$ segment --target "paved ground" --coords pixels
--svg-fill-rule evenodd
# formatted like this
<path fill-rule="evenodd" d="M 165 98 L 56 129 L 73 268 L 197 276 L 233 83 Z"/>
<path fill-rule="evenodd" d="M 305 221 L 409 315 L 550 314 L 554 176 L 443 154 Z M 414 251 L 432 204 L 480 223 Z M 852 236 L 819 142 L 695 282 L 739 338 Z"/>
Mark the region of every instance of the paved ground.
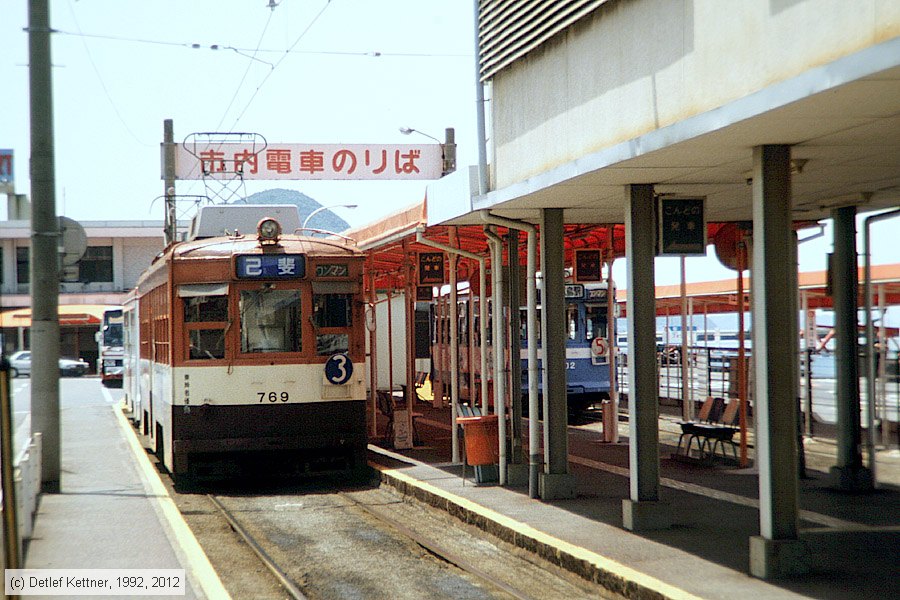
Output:
<path fill-rule="evenodd" d="M 801 526 L 814 562 L 814 571 L 805 577 L 765 583 L 748 575 L 750 537 L 759 534 L 757 471 L 719 463 L 713 466 L 671 459 L 678 430 L 674 417 L 661 419 L 662 500 L 671 504 L 674 526 L 667 530 L 635 534 L 622 529 L 621 499 L 629 497 L 627 423 L 620 422 L 621 444 L 602 444 L 597 423 L 570 427 L 570 466 L 578 481 L 578 497 L 549 503 L 529 499 L 525 488 L 476 487 L 462 484 L 460 468 L 449 464 L 449 409 L 437 410 L 420 401 L 419 432 L 424 445 L 401 453 L 422 462 L 400 469 L 422 484 L 444 490 L 601 558 L 634 569 L 660 583 L 687 594 L 705 598 L 766 597 L 861 598 L 900 597 L 900 582 L 896 576 L 896 549 L 900 543 L 900 457 L 896 450 L 880 450 L 877 465 L 882 488 L 871 494 L 853 495 L 829 489 L 826 472 L 834 461 L 833 442 L 827 439 L 807 440 L 807 476 L 799 481 Z M 459 510 L 455 501 L 443 501 L 451 511 Z M 811 538 L 816 531 L 827 531 L 827 535 Z"/>

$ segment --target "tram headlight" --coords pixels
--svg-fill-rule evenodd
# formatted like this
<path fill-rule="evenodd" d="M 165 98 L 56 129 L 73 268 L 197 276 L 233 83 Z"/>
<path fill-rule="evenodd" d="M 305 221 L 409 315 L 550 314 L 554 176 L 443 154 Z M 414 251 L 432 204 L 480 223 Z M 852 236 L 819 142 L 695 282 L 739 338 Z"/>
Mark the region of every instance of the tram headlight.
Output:
<path fill-rule="evenodd" d="M 282 230 L 280 224 L 274 218 L 265 218 L 259 221 L 257 228 L 258 240 L 261 244 L 274 244 L 279 241 Z"/>

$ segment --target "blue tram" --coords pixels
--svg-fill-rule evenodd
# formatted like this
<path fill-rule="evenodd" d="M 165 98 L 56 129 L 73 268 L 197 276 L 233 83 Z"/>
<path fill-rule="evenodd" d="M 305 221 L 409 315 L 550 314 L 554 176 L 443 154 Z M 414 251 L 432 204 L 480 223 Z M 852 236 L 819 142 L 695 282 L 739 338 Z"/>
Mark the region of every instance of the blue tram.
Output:
<path fill-rule="evenodd" d="M 611 340 L 615 334 L 615 319 L 610 320 L 608 287 L 606 283 L 577 284 L 566 283 L 564 292 L 566 307 L 565 317 L 566 325 L 566 357 L 565 361 L 567 396 L 570 413 L 582 411 L 596 403 L 610 397 L 610 375 L 612 355 Z M 523 397 L 528 395 L 527 336 L 525 325 L 525 307 L 522 307 L 521 349 L 522 363 L 521 384 Z M 539 377 L 541 394 L 543 391 L 543 382 Z M 539 358 L 543 354 L 539 346 Z"/>
<path fill-rule="evenodd" d="M 610 340 L 615 334 L 615 318 L 610 324 L 609 297 L 607 283 L 574 284 L 569 282 L 565 285 L 566 353 L 567 396 L 570 412 L 580 412 L 610 396 L 610 374 L 614 364 Z M 488 364 L 493 365 L 493 348 L 489 323 L 487 343 L 483 344 L 479 338 L 478 315 L 478 298 L 471 299 L 469 292 L 461 291 L 458 300 L 459 386 L 461 399 L 475 402 L 480 386 L 480 352 L 488 351 Z M 449 345 L 449 300 L 445 295 L 438 298 L 432 308 L 432 352 L 433 378 L 443 382 L 450 382 Z M 520 322 L 521 389 L 523 397 L 528 396 L 528 380 L 526 307 L 522 306 Z M 507 354 L 505 361 L 508 371 L 509 363 Z M 542 309 L 538 305 L 538 319 Z M 542 391 L 542 381 L 539 377 L 539 384 Z M 492 378 L 490 371 L 486 377 Z"/>

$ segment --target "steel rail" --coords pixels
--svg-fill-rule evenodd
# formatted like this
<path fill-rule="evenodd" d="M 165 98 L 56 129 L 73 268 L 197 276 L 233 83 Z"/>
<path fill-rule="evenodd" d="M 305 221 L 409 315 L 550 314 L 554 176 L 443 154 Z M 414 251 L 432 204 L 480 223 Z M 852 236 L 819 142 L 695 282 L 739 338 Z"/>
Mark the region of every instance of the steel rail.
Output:
<path fill-rule="evenodd" d="M 388 525 L 404 536 L 410 539 L 431 553 L 447 562 L 501 590 L 520 600 L 536 600 L 532 597 L 498 579 L 476 566 L 458 554 L 449 550 L 433 539 L 412 530 L 398 521 L 373 509 L 342 492 L 338 492 L 338 495 L 378 520 Z"/>
<path fill-rule="evenodd" d="M 295 600 L 308 600 L 299 587 L 278 565 L 265 551 L 237 520 L 231 512 L 212 494 L 208 494 L 207 497 L 226 519 L 234 531 L 238 533 L 264 564 L 273 574 L 288 594 Z"/>

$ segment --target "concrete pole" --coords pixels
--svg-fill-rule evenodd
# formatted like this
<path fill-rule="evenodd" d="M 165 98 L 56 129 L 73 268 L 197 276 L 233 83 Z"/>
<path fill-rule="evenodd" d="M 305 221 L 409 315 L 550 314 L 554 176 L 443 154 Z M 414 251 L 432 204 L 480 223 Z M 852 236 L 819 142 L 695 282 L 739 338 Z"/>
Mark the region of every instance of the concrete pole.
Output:
<path fill-rule="evenodd" d="M 610 224 L 608 228 L 608 237 L 609 251 L 607 273 L 607 310 L 609 361 L 609 388 L 610 407 L 613 417 L 613 425 L 608 432 L 604 422 L 604 441 L 608 443 L 619 443 L 618 418 L 619 404 L 617 358 L 618 352 L 616 318 L 616 302 L 615 285 L 613 275 L 613 265 L 615 258 L 613 232 L 614 225 Z"/>
<path fill-rule="evenodd" d="M 507 236 L 508 262 L 508 278 L 505 297 L 509 312 L 508 343 L 509 348 L 510 398 L 510 426 L 511 430 L 510 465 L 519 465 L 513 469 L 516 473 L 511 484 L 518 485 L 527 474 L 519 471 L 523 462 L 522 418 L 521 349 L 520 285 L 521 281 L 521 270 L 519 249 L 520 233 L 517 229 L 509 228 Z M 507 477 L 513 479 L 509 472 Z"/>
<path fill-rule="evenodd" d="M 878 351 L 879 355 L 878 372 L 878 395 L 881 400 L 882 412 L 881 424 L 882 434 L 882 444 L 887 448 L 889 444 L 890 422 L 887 414 L 888 402 L 886 389 L 887 341 L 884 316 L 886 308 L 886 292 L 884 284 L 878 286 L 878 298 L 879 314 L 882 316 L 879 323 L 879 332 L 878 337 L 880 347 Z M 873 482 L 877 482 L 877 477 L 874 468 L 876 458 L 874 452 L 874 440 L 873 438 L 870 458 L 873 472 Z M 873 434 L 875 433 L 873 424 Z"/>
<path fill-rule="evenodd" d="M 474 44 L 474 71 L 476 98 L 476 142 L 478 154 L 478 195 L 482 196 L 486 194 L 489 188 L 488 178 L 487 143 L 485 109 L 484 86 L 480 76 L 481 66 L 479 23 L 479 6 L 480 0 L 473 0 Z"/>
<path fill-rule="evenodd" d="M 371 427 L 371 438 L 374 439 L 377 435 L 377 416 L 378 412 L 377 403 L 378 376 L 377 345 L 377 315 L 376 306 L 377 302 L 376 283 L 376 278 L 374 266 L 374 254 L 370 254 L 366 260 L 366 279 L 369 284 L 369 305 L 366 310 L 371 310 L 372 323 L 369 329 L 369 359 L 370 381 L 371 409 L 372 420 Z M 366 317 L 367 329 L 369 326 L 368 317 Z"/>
<path fill-rule="evenodd" d="M 31 156 L 32 230 L 30 266 L 32 316 L 31 342 L 32 356 L 31 394 L 32 416 L 32 431 L 41 433 L 43 438 L 41 477 L 43 493 L 58 493 L 61 486 L 59 368 L 58 364 L 60 336 L 58 314 L 59 272 L 59 230 L 55 202 L 55 175 L 49 9 L 48 0 L 31 0 L 29 7 L 29 29 Z"/>
<path fill-rule="evenodd" d="M 432 247 L 446 252 L 452 256 L 451 260 L 455 261 L 457 255 L 477 261 L 479 266 L 480 302 L 480 329 L 479 333 L 482 344 L 480 349 L 481 361 L 481 380 L 482 414 L 487 414 L 488 403 L 487 398 L 488 389 L 487 372 L 487 355 L 484 341 L 487 337 L 487 315 L 485 259 L 478 255 L 457 248 L 456 228 L 452 228 L 451 245 L 445 245 L 424 237 L 424 227 L 417 231 L 416 243 Z M 452 459 L 454 463 L 460 463 L 458 434 L 455 425 L 451 430 Z M 455 360 L 451 355 L 451 369 L 455 369 L 456 375 L 453 382 L 458 380 L 458 348 Z M 452 402 L 452 410 L 453 420 L 458 415 L 457 411 L 458 395 Z M 441 301 L 439 297 L 436 309 L 438 317 L 448 312 L 441 313 Z M 443 348 L 443 335 L 439 330 L 438 335 L 438 347 Z M 470 400 L 474 408 L 474 389 L 470 384 Z M 443 371 L 443 359 L 440 359 L 437 371 Z M 472 364 L 471 351 L 474 346 L 470 340 L 470 365 Z M 474 300 L 470 292 L 470 303 Z M 454 398 L 453 392 L 451 387 L 451 398 Z M 439 323 L 444 319 L 438 318 L 437 322 Z M 454 308 L 453 314 L 457 313 Z"/>
<path fill-rule="evenodd" d="M 406 392 L 405 404 L 407 412 L 407 429 L 412 439 L 413 427 L 413 399 L 416 393 L 415 386 L 415 268 L 415 255 L 410 251 L 408 243 L 405 239 L 403 245 L 407 259 L 405 287 L 405 297 L 406 347 Z"/>
<path fill-rule="evenodd" d="M 681 358 L 680 362 L 681 372 L 681 382 L 682 416 L 685 421 L 693 420 L 694 407 L 690 395 L 689 352 L 688 336 L 693 324 L 688 322 L 688 301 L 686 289 L 686 256 L 680 256 L 680 276 L 681 326 Z"/>
<path fill-rule="evenodd" d="M 532 224 L 493 215 L 488 211 L 481 211 L 482 221 L 507 227 L 511 232 L 514 230 L 525 231 L 527 235 L 526 252 L 526 320 L 528 356 L 529 440 L 529 464 L 528 471 L 529 493 L 531 498 L 539 497 L 540 458 L 539 449 L 540 434 L 538 430 L 539 394 L 539 369 L 538 364 L 536 271 L 537 235 L 537 228 Z M 518 325 L 510 328 L 514 336 L 518 335 Z M 518 300 L 511 300 L 510 305 L 517 308 L 519 304 Z M 520 348 L 521 343 L 517 341 L 510 346 Z M 520 366 L 512 369 L 513 373 L 520 373 Z M 509 256 L 518 256 L 518 251 L 511 251 Z M 519 283 L 511 284 L 511 288 L 519 289 Z M 522 416 L 520 410 L 514 418 L 518 419 Z"/>
<path fill-rule="evenodd" d="M 754 147 L 753 156 L 754 167 L 752 188 L 753 222 L 752 291 L 755 404 L 757 424 L 757 460 L 759 472 L 760 535 L 750 538 L 750 571 L 753 576 L 769 578 L 807 572 L 809 567 L 805 548 L 798 539 L 797 399 L 795 385 L 796 339 L 799 325 L 796 311 L 797 303 L 790 298 L 797 293 L 791 247 L 794 243 L 791 226 L 790 147 L 782 144 Z"/>
<path fill-rule="evenodd" d="M 507 456 L 506 445 L 507 432 L 506 421 L 506 378 L 504 370 L 504 359 L 507 346 L 504 339 L 502 273 L 502 254 L 503 244 L 502 239 L 494 232 L 490 226 L 484 226 L 484 232 L 491 250 L 492 301 L 492 323 L 493 327 L 492 340 L 494 363 L 493 375 L 494 389 L 494 412 L 498 417 L 499 441 L 499 485 L 506 485 Z"/>
<path fill-rule="evenodd" d="M 460 452 L 458 434 L 455 419 L 458 415 L 460 378 L 459 373 L 459 333 L 458 328 L 459 322 L 458 307 L 457 272 L 458 260 L 456 254 L 448 254 L 449 268 L 450 301 L 449 321 L 450 355 L 451 405 L 451 459 L 454 464 L 460 462 Z M 450 226 L 448 236 L 450 245 L 455 247 L 457 243 L 456 228 Z"/>
<path fill-rule="evenodd" d="M 164 124 L 163 161 L 164 195 L 166 208 L 165 217 L 165 238 L 166 246 L 176 241 L 177 235 L 177 220 L 175 204 L 175 152 L 173 119 L 165 119 Z"/>
<path fill-rule="evenodd" d="M 630 530 L 662 529 L 670 526 L 670 508 L 659 500 L 660 480 L 658 420 L 659 411 L 656 345 L 656 314 L 654 257 L 656 236 L 654 187 L 648 184 L 625 186 L 625 232 L 626 236 L 628 351 L 630 454 L 630 498 L 623 500 L 623 526 Z"/>
<path fill-rule="evenodd" d="M 565 364 L 566 310 L 564 295 L 564 228 L 562 209 L 542 209 L 543 222 L 540 235 L 543 281 L 542 316 L 545 329 L 542 344 L 544 352 L 544 385 L 543 389 L 545 456 L 545 470 L 541 482 L 541 497 L 545 500 L 575 497 L 575 478 L 568 470 L 567 418 L 568 414 Z"/>
<path fill-rule="evenodd" d="M 835 358 L 836 368 L 835 395 L 837 419 L 837 463 L 830 471 L 833 486 L 838 489 L 852 491 L 872 490 L 873 484 L 871 471 L 862 466 L 858 349 L 858 281 L 855 220 L 857 208 L 850 206 L 832 210 L 834 228 L 832 277 L 833 301 L 835 320 Z"/>

